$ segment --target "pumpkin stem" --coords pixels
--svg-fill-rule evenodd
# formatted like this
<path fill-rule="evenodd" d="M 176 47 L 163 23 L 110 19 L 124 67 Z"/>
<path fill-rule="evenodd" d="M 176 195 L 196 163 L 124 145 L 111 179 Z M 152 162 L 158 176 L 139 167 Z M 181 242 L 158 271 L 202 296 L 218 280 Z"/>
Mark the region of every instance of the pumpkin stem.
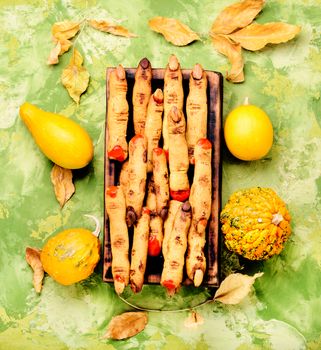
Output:
<path fill-rule="evenodd" d="M 283 218 L 282 214 L 280 214 L 279 212 L 275 214 L 272 217 L 272 223 L 277 226 L 278 225 L 282 222 L 284 218 Z"/>
<path fill-rule="evenodd" d="M 249 98 L 247 95 L 244 100 L 243 105 L 249 105 Z"/>
<path fill-rule="evenodd" d="M 98 237 L 101 229 L 100 223 L 97 217 L 96 217 L 92 215 L 85 214 L 84 216 L 88 217 L 94 220 L 94 221 L 96 225 L 95 230 L 91 233 L 95 236 Z"/>

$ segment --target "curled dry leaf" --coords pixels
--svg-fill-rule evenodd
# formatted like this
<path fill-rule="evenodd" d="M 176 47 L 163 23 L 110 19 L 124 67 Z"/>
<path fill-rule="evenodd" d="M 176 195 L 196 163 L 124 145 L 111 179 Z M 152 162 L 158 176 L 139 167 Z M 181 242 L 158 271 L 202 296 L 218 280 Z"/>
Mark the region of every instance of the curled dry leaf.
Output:
<path fill-rule="evenodd" d="M 246 0 L 239 2 L 235 3 L 227 7 L 218 15 L 213 24 L 211 28 L 211 35 L 218 34 L 229 34 L 236 30 L 236 29 L 243 28 L 250 24 L 262 9 L 264 5 L 264 0 Z"/>
<path fill-rule="evenodd" d="M 212 41 L 216 49 L 223 55 L 227 56 L 232 66 L 230 72 L 227 72 L 226 79 L 234 83 L 239 83 L 244 81 L 244 73 L 243 71 L 244 63 L 242 55 L 242 50 L 240 44 L 235 43 L 224 35 L 215 35 L 212 37 Z"/>
<path fill-rule="evenodd" d="M 40 293 L 42 288 L 42 283 L 44 276 L 44 270 L 40 259 L 40 255 L 41 251 L 39 249 L 35 248 L 27 247 L 26 250 L 25 254 L 25 258 L 28 264 L 30 265 L 34 272 L 33 277 L 33 284 L 35 289 L 37 293 Z"/>
<path fill-rule="evenodd" d="M 184 323 L 184 326 L 188 328 L 195 328 L 204 323 L 204 318 L 198 313 L 194 311 L 192 311 L 186 319 Z"/>
<path fill-rule="evenodd" d="M 169 42 L 177 46 L 183 46 L 187 45 L 196 40 L 200 40 L 200 37 L 186 25 L 179 21 L 173 18 L 161 17 L 155 17 L 150 19 L 148 23 L 150 28 L 156 32 L 161 33 L 165 38 Z"/>
<path fill-rule="evenodd" d="M 51 51 L 48 58 L 47 63 L 47 64 L 51 65 L 56 64 L 59 62 L 58 56 L 60 55 L 61 49 L 61 43 L 58 41 L 56 45 Z"/>
<path fill-rule="evenodd" d="M 82 66 L 83 62 L 83 59 L 81 55 L 78 50 L 74 48 L 70 62 L 68 66 L 63 70 L 61 78 L 63 84 L 67 89 L 69 94 L 74 101 L 78 104 L 80 100 L 80 95 L 85 92 L 88 86 L 89 82 L 89 74 L 87 70 Z"/>
<path fill-rule="evenodd" d="M 102 20 L 96 21 L 98 20 L 87 20 L 88 24 L 94 28 L 103 32 L 109 33 L 114 35 L 128 37 L 137 37 L 137 35 L 133 33 L 129 32 L 129 30 L 122 26 L 118 25 Z"/>
<path fill-rule="evenodd" d="M 241 302 L 249 293 L 253 284 L 254 284 L 255 280 L 263 275 L 263 273 L 257 273 L 253 276 L 244 275 L 239 273 L 229 275 L 227 278 L 225 278 L 216 292 L 214 296 L 214 300 L 222 302 L 224 304 L 237 304 Z"/>
<path fill-rule="evenodd" d="M 253 23 L 247 27 L 233 33 L 228 36 L 235 42 L 238 43 L 245 49 L 253 51 L 260 50 L 268 44 L 274 44 L 283 43 L 288 41 L 292 39 L 300 32 L 301 28 L 298 26 L 280 22 L 274 22 L 263 24 Z"/>
<path fill-rule="evenodd" d="M 52 26 L 52 30 L 51 30 L 53 37 L 57 39 L 58 40 L 64 40 L 69 39 L 74 37 L 80 29 L 80 22 L 64 21 L 62 22 L 57 22 Z"/>
<path fill-rule="evenodd" d="M 145 327 L 148 321 L 147 312 L 127 312 L 120 315 L 113 317 L 108 326 L 107 331 L 103 338 L 108 338 L 118 340 L 125 339 L 133 336 L 141 332 Z"/>
<path fill-rule="evenodd" d="M 71 197 L 74 193 L 75 189 L 74 185 L 72 181 L 72 172 L 70 169 L 66 169 L 59 166 L 55 164 L 52 169 L 51 174 L 51 180 L 53 184 L 56 197 L 61 207 L 62 208 L 65 204 Z"/>

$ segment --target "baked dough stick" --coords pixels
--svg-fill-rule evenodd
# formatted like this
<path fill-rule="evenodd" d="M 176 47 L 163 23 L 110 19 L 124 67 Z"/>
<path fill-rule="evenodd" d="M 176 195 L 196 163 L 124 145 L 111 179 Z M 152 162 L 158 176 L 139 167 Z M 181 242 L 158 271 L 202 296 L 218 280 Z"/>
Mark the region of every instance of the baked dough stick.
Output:
<path fill-rule="evenodd" d="M 166 255 L 164 257 L 164 265 L 161 278 L 161 285 L 165 287 L 170 295 L 173 295 L 178 289 L 183 279 L 183 271 L 185 260 L 185 254 L 187 246 L 187 235 L 190 227 L 192 214 L 191 209 L 189 202 L 184 202 L 175 217 L 172 230 L 168 242 L 168 246 Z"/>
<path fill-rule="evenodd" d="M 163 240 L 162 249 L 163 256 L 166 256 L 168 248 L 168 243 L 170 235 L 172 231 L 174 220 L 176 215 L 180 208 L 181 208 L 182 204 L 181 202 L 174 200 L 169 201 L 169 206 L 168 215 L 165 221 L 164 222 L 164 236 Z"/>
<path fill-rule="evenodd" d="M 134 229 L 133 242 L 131 253 L 130 279 L 131 290 L 132 289 L 134 293 L 140 292 L 142 288 L 144 280 L 144 276 L 146 268 L 147 255 L 148 245 L 149 229 L 150 219 L 150 210 L 145 207 L 142 210 L 142 215 Z"/>
<path fill-rule="evenodd" d="M 171 110 L 168 116 L 169 147 L 169 158 L 170 180 L 169 182 L 170 186 L 170 192 L 171 198 L 182 202 L 188 199 L 190 193 L 189 184 L 187 173 L 189 167 L 188 150 L 187 143 L 185 137 L 185 120 L 183 112 L 174 106 Z"/>
<path fill-rule="evenodd" d="M 135 83 L 134 83 L 132 99 L 133 103 L 133 114 L 134 128 L 135 134 L 139 134 L 144 135 L 146 117 L 147 113 L 147 108 L 151 94 L 151 86 L 152 72 L 151 65 L 147 58 L 143 58 L 139 63 L 135 75 Z"/>
<path fill-rule="evenodd" d="M 164 107 L 163 130 L 163 147 L 166 152 L 168 152 L 169 145 L 168 134 L 168 115 L 172 107 L 175 106 L 182 111 L 184 100 L 184 95 L 182 83 L 182 75 L 179 62 L 175 55 L 171 55 L 168 63 L 166 67 L 164 78 Z"/>
<path fill-rule="evenodd" d="M 165 151 L 161 148 L 154 148 L 153 153 L 153 176 L 155 184 L 156 202 L 156 209 L 158 216 L 159 214 L 164 221 L 167 216 L 168 212 L 169 192 L 169 177 L 167 164 Z"/>
<path fill-rule="evenodd" d="M 129 162 L 127 159 L 127 161 L 123 163 L 121 169 L 119 177 L 119 183 L 122 188 L 124 194 L 126 194 L 128 183 L 129 182 L 128 175 L 128 168 Z"/>
<path fill-rule="evenodd" d="M 127 158 L 128 152 L 128 148 L 126 139 L 128 119 L 128 103 L 126 99 L 127 89 L 127 83 L 125 69 L 120 65 L 110 73 L 109 80 L 109 96 L 107 104 L 108 108 L 107 116 L 108 130 L 108 147 L 107 145 L 108 158 L 123 161 Z"/>
<path fill-rule="evenodd" d="M 151 210 L 150 217 L 150 227 L 148 245 L 148 256 L 157 256 L 160 254 L 163 240 L 163 221 L 161 217 L 157 215 L 156 208 L 156 196 L 153 175 L 149 181 L 148 185 L 147 206 Z"/>
<path fill-rule="evenodd" d="M 186 269 L 188 277 L 193 281 L 195 286 L 198 287 L 202 282 L 206 267 L 206 260 L 204 254 L 204 248 L 206 240 L 206 226 L 211 213 L 212 193 L 211 161 L 212 145 L 208 139 L 200 139 L 195 146 L 195 166 L 193 183 L 191 188 L 190 201 L 192 208 L 193 221 L 192 222 L 188 237 L 188 251 L 186 259 Z"/>
<path fill-rule="evenodd" d="M 136 135 L 129 141 L 129 154 L 128 177 L 128 184 L 126 192 L 126 203 L 127 209 L 126 218 L 127 224 L 130 228 L 140 217 L 142 212 L 143 202 L 145 194 L 145 190 L 147 173 L 146 174 L 147 166 L 147 155 L 145 139 L 142 135 Z"/>
<path fill-rule="evenodd" d="M 186 138 L 188 146 L 189 160 L 191 164 L 194 164 L 194 148 L 197 141 L 201 138 L 207 138 L 207 115 L 208 111 L 207 104 L 207 76 L 205 72 L 200 64 L 196 64 L 193 69 L 190 76 L 189 85 L 189 92 L 186 103 L 187 127 L 186 134 Z"/>
<path fill-rule="evenodd" d="M 129 255 L 129 242 L 128 231 L 125 219 L 126 213 L 125 197 L 120 186 L 108 186 L 105 194 L 106 204 L 106 209 L 109 220 L 110 235 L 112 258 L 112 273 L 114 281 L 115 290 L 117 294 L 121 294 L 129 281 L 129 271 L 130 267 L 128 253 Z"/>
<path fill-rule="evenodd" d="M 145 137 L 147 141 L 147 172 L 152 172 L 153 168 L 152 162 L 153 152 L 154 148 L 158 147 L 159 141 L 161 136 L 162 128 L 163 99 L 163 94 L 161 89 L 157 89 L 154 93 L 150 98 L 148 106 L 147 113 L 145 128 Z"/>

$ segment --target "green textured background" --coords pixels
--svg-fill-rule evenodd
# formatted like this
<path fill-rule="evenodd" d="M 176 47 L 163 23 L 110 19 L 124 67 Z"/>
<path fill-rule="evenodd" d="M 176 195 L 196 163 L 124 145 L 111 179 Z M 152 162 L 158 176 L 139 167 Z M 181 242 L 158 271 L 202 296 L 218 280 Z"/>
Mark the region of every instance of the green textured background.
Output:
<path fill-rule="evenodd" d="M 272 187 L 287 203 L 293 218 L 293 234 L 281 255 L 263 263 L 246 264 L 243 272 L 265 271 L 264 276 L 257 281 L 252 294 L 237 306 L 225 306 L 218 303 L 202 306 L 197 310 L 204 318 L 204 324 L 193 330 L 183 326 L 188 313 L 151 313 L 146 331 L 126 341 L 117 342 L 100 339 L 112 316 L 129 309 L 115 294 L 112 287 L 101 282 L 101 265 L 93 276 L 84 282 L 70 287 L 61 286 L 46 276 L 42 294 L 37 296 L 32 287 L 32 273 L 24 258 L 25 246 L 42 247 L 46 239 L 67 227 L 92 227 L 92 223 L 84 218 L 84 214 L 94 214 L 103 222 L 103 165 L 105 106 L 105 68 L 121 63 L 126 67 L 135 66 L 142 57 L 147 56 L 154 67 L 164 67 L 170 54 L 176 54 L 184 68 L 191 68 L 197 61 L 207 69 L 225 72 L 229 67 L 226 59 L 215 51 L 206 35 L 216 15 L 232 1 L 162 0 L 109 1 L 51 0 L 0 0 L 0 157 L 1 161 L 0 176 L 0 350 L 129 349 L 198 349 L 277 349 L 321 349 L 321 218 L 321 115 L 320 111 L 321 69 L 321 0 L 268 0 L 257 22 L 284 21 L 302 26 L 302 31 L 296 40 L 253 53 L 245 52 L 245 83 L 236 85 L 224 81 L 224 116 L 248 96 L 252 102 L 264 108 L 271 118 L 275 134 L 274 145 L 267 159 L 247 163 L 236 160 L 223 148 L 223 205 L 234 190 L 255 185 Z M 76 193 L 61 211 L 56 201 L 50 179 L 51 164 L 39 150 L 18 116 L 18 108 L 26 100 L 45 109 L 69 116 L 87 129 L 95 143 L 95 158 L 88 170 L 74 172 Z M 77 108 L 60 83 L 61 72 L 69 60 L 70 52 L 64 55 L 59 65 L 50 68 L 45 63 L 52 46 L 49 30 L 54 22 L 67 19 L 80 20 L 84 18 L 119 20 L 140 37 L 133 39 L 115 37 L 86 27 L 76 45 L 85 58 L 85 64 L 91 75 L 90 85 Z M 147 20 L 156 15 L 178 18 L 202 35 L 203 41 L 181 48 L 166 43 L 163 37 L 149 30 Z M 195 304 L 207 297 L 209 292 L 184 289 L 172 301 L 166 300 L 160 287 L 145 289 L 143 297 L 136 297 L 135 301 L 150 306 L 182 307 Z M 227 273 L 240 266 L 237 257 L 224 253 L 223 270 Z"/>

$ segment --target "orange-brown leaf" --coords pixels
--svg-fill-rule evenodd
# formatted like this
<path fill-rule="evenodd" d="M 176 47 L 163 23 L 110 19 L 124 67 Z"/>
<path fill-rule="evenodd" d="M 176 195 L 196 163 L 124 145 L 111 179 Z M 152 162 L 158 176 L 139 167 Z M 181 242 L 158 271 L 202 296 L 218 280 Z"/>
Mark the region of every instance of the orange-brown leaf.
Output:
<path fill-rule="evenodd" d="M 47 63 L 49 65 L 57 64 L 59 61 L 58 57 L 61 51 L 61 43 L 58 41 L 56 45 L 51 51 L 48 58 Z"/>
<path fill-rule="evenodd" d="M 231 71 L 227 72 L 226 79 L 232 81 L 230 82 L 239 83 L 244 81 L 244 73 L 243 71 L 244 63 L 242 55 L 242 50 L 240 44 L 234 43 L 228 38 L 224 35 L 215 35 L 212 37 L 212 41 L 216 49 L 222 54 L 226 56 L 229 60 L 231 64 Z"/>
<path fill-rule="evenodd" d="M 239 2 L 235 3 L 227 7 L 218 15 L 213 24 L 211 28 L 211 35 L 220 34 L 229 34 L 236 30 L 236 29 L 243 28 L 250 24 L 262 9 L 264 5 L 264 0 L 246 0 Z"/>
<path fill-rule="evenodd" d="M 77 104 L 79 103 L 81 94 L 85 92 L 88 86 L 89 82 L 89 74 L 85 67 L 82 66 L 83 62 L 83 59 L 81 55 L 78 50 L 74 48 L 71 60 L 68 66 L 63 70 L 61 78 L 62 84 L 67 88 L 68 92 L 71 97 Z"/>
<path fill-rule="evenodd" d="M 189 27 L 178 20 L 173 18 L 161 17 L 155 17 L 150 19 L 148 23 L 150 28 L 156 32 L 161 33 L 165 38 L 169 42 L 177 46 L 183 46 L 187 45 L 196 40 L 200 40 L 200 37 L 193 31 Z"/>
<path fill-rule="evenodd" d="M 61 39 L 59 40 L 55 39 L 56 45 L 51 51 L 48 58 L 47 63 L 48 65 L 57 64 L 59 61 L 58 55 L 59 56 L 68 51 L 72 45 L 72 42 L 67 39 Z"/>
<path fill-rule="evenodd" d="M 41 251 L 39 249 L 35 248 L 27 247 L 26 250 L 25 254 L 25 258 L 28 264 L 30 265 L 34 272 L 33 277 L 33 284 L 35 289 L 37 293 L 40 293 L 42 288 L 42 283 L 44 276 L 44 270 L 40 259 L 40 255 Z"/>
<path fill-rule="evenodd" d="M 53 37 L 57 39 L 57 40 L 66 39 L 64 40 L 69 39 L 74 37 L 80 29 L 80 22 L 64 21 L 62 22 L 57 22 L 52 26 L 52 30 L 51 30 Z"/>
<path fill-rule="evenodd" d="M 71 197 L 75 191 L 75 189 L 74 185 L 72 181 L 72 172 L 70 169 L 66 169 L 59 166 L 55 164 L 52 169 L 51 174 L 51 180 L 53 184 L 56 197 L 61 207 L 62 208 L 65 204 Z"/>
<path fill-rule="evenodd" d="M 107 21 L 102 20 L 96 21 L 98 20 L 88 20 L 89 25 L 98 30 L 104 32 L 119 36 L 129 37 L 136 37 L 137 35 L 133 33 L 129 32 L 130 31 L 126 28 L 122 26 L 111 23 Z"/>
<path fill-rule="evenodd" d="M 294 38 L 301 30 L 299 26 L 289 24 L 280 22 L 274 22 L 263 24 L 253 23 L 247 27 L 229 35 L 232 40 L 240 44 L 245 49 L 253 51 L 260 50 L 268 44 L 274 44 L 283 43 L 288 41 Z"/>
<path fill-rule="evenodd" d="M 148 321 L 147 312 L 127 312 L 120 315 L 113 317 L 108 326 L 107 331 L 103 338 L 108 338 L 118 340 L 125 339 L 133 336 L 141 332 L 145 327 Z"/>

